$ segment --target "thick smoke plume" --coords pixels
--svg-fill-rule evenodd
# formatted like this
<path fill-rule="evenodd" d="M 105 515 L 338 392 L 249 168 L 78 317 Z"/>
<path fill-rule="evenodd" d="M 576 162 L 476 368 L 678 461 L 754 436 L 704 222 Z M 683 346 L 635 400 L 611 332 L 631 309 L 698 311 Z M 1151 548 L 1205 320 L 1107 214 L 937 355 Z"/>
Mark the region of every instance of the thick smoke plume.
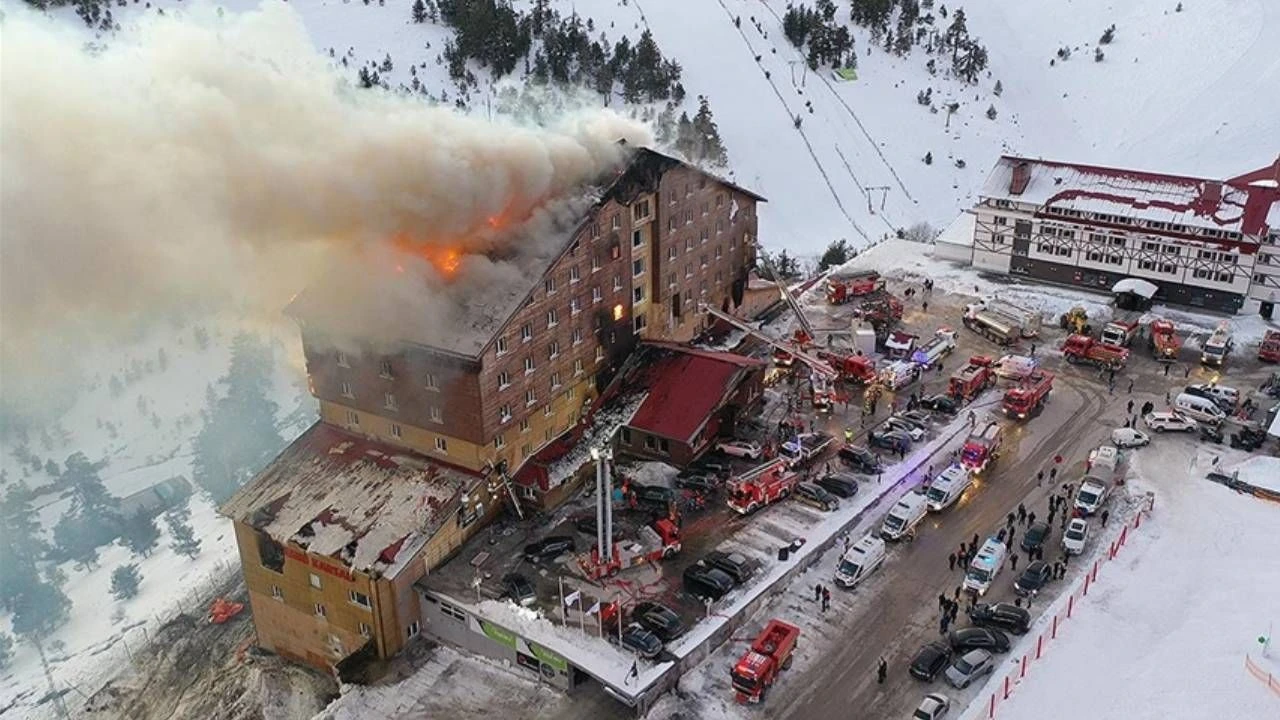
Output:
<path fill-rule="evenodd" d="M 421 319 L 445 283 L 385 258 L 392 237 L 416 247 L 452 246 L 464 252 L 449 292 L 519 274 L 526 248 L 502 244 L 527 241 L 531 234 L 504 231 L 531 218 L 554 218 L 549 202 L 607 171 L 621 161 L 620 137 L 635 145 L 649 142 L 647 127 L 608 111 L 586 110 L 564 116 L 551 128 L 480 120 L 410 98 L 357 88 L 315 50 L 294 10 L 274 2 L 255 12 L 219 16 L 210 11 L 147 18 L 94 46 L 79 29 L 10 6 L 3 19 L 2 40 L 0 262 L 4 394 L 41 387 L 36 380 L 87 335 L 115 333 L 147 316 L 190 303 L 225 304 L 277 316 L 293 295 L 337 267 L 346 285 L 333 288 L 336 299 L 370 297 L 385 286 L 395 297 L 371 310 L 344 302 L 340 325 L 354 328 L 375 317 L 386 327 L 388 308 Z M 397 264 L 410 271 L 388 279 L 384 270 Z M 512 260 L 494 263 L 489 257 L 495 249 Z"/>

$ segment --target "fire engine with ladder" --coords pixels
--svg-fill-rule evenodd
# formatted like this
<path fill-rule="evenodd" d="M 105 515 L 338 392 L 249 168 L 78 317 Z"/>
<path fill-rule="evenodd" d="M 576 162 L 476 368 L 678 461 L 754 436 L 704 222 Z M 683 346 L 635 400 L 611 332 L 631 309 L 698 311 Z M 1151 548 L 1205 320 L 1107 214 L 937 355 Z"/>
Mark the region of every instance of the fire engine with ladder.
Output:
<path fill-rule="evenodd" d="M 948 394 L 955 398 L 970 401 L 979 394 L 996 383 L 997 378 L 994 371 L 992 359 L 986 356 L 973 356 L 968 360 L 967 364 L 955 371 L 949 379 L 948 388 Z"/>
<path fill-rule="evenodd" d="M 599 450 L 592 448 L 591 454 L 596 463 L 596 518 L 597 536 L 595 548 L 579 558 L 579 564 L 584 573 L 593 580 L 615 576 L 619 571 L 671 558 L 681 550 L 679 527 L 673 518 L 660 518 L 651 525 L 640 528 L 637 539 L 627 542 L 615 542 L 613 534 L 612 496 L 613 492 L 612 471 L 612 453 L 609 449 Z"/>
<path fill-rule="evenodd" d="M 728 506 L 739 514 L 747 515 L 789 496 L 799 482 L 801 476 L 792 470 L 787 458 L 779 458 L 737 475 L 729 481 Z"/>

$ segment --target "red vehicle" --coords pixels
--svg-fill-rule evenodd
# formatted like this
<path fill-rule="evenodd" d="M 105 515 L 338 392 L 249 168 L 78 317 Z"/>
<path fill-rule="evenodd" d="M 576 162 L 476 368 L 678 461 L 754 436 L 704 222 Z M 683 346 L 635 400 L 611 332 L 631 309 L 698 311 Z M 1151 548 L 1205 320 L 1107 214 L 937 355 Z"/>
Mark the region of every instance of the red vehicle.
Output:
<path fill-rule="evenodd" d="M 816 354 L 820 359 L 828 363 L 836 372 L 841 380 L 867 385 L 871 384 L 877 377 L 874 363 L 869 357 L 858 355 L 851 355 L 847 356 L 827 351 L 819 350 Z"/>
<path fill-rule="evenodd" d="M 1118 320 L 1107 323 L 1102 330 L 1100 340 L 1104 344 L 1116 347 L 1129 347 L 1140 329 L 1140 324 L 1137 320 L 1127 321 Z"/>
<path fill-rule="evenodd" d="M 728 506 L 740 514 L 749 514 L 789 496 L 800 480 L 800 476 L 789 468 L 787 459 L 780 458 L 741 475 L 731 480 L 729 486 Z"/>
<path fill-rule="evenodd" d="M 1117 369 L 1124 367 L 1129 357 L 1129 350 L 1105 344 L 1089 336 L 1083 335 L 1072 335 L 1067 338 L 1062 349 L 1067 361 L 1072 364 L 1085 363 Z"/>
<path fill-rule="evenodd" d="M 1152 321 L 1150 327 L 1151 345 L 1154 358 L 1159 362 L 1173 362 L 1177 360 L 1181 350 L 1182 340 L 1178 335 L 1174 325 L 1171 321 L 1160 319 Z M 1280 342 L 1279 342 L 1276 350 L 1280 351 Z M 1280 335 L 1276 339 L 1280 341 Z M 1280 355 L 1276 358 L 1280 361 Z"/>
<path fill-rule="evenodd" d="M 731 680 L 738 702 L 757 703 L 764 700 L 768 690 L 772 686 L 780 671 L 790 668 L 800 632 L 797 626 L 772 618 L 745 654 L 737 661 L 731 672 Z"/>
<path fill-rule="evenodd" d="M 843 304 L 857 297 L 866 296 L 884 288 L 885 284 L 876 271 L 865 271 L 849 276 L 834 278 L 829 278 L 827 282 L 827 297 L 830 304 Z"/>
<path fill-rule="evenodd" d="M 998 456 L 1003 437 L 1003 428 L 998 421 L 990 421 L 980 431 L 970 435 L 963 447 L 960 459 L 961 466 L 974 473 L 980 473 Z"/>
<path fill-rule="evenodd" d="M 649 526 L 641 528 L 638 539 L 630 542 L 613 543 L 612 558 L 607 560 L 602 556 L 599 547 L 594 547 L 589 555 L 580 558 L 579 563 L 585 574 L 592 579 L 614 576 L 622 570 L 670 558 L 681 550 L 680 532 L 675 523 L 669 519 L 663 517 Z"/>
<path fill-rule="evenodd" d="M 1259 359 L 1265 362 L 1280 362 L 1280 331 L 1276 330 L 1268 330 L 1263 339 L 1259 347 L 1258 355 Z"/>
<path fill-rule="evenodd" d="M 985 356 L 974 356 L 969 359 L 968 364 L 953 373 L 949 381 L 948 394 L 954 397 L 970 400 L 982 391 L 995 384 L 997 378 L 992 365 L 992 360 Z"/>
<path fill-rule="evenodd" d="M 901 301 L 894 296 L 886 293 L 881 297 L 863 302 L 855 314 L 873 323 L 890 323 L 902 320 L 903 308 Z"/>
<path fill-rule="evenodd" d="M 1039 371 L 1023 380 L 1019 385 L 1006 391 L 1003 400 L 1002 407 L 1006 416 L 1022 419 L 1028 418 L 1042 408 L 1052 387 L 1054 375 L 1045 371 Z"/>

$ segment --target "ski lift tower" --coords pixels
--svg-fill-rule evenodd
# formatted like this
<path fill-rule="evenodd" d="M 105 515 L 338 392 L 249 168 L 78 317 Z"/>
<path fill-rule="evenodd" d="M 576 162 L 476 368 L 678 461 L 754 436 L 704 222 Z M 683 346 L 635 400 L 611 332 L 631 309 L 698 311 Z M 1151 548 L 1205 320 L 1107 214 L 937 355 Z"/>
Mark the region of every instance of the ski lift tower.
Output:
<path fill-rule="evenodd" d="M 606 448 L 592 448 L 589 453 L 596 464 L 596 506 L 597 546 L 600 560 L 604 565 L 613 562 L 612 493 L 612 464 L 613 458 L 612 449 Z"/>

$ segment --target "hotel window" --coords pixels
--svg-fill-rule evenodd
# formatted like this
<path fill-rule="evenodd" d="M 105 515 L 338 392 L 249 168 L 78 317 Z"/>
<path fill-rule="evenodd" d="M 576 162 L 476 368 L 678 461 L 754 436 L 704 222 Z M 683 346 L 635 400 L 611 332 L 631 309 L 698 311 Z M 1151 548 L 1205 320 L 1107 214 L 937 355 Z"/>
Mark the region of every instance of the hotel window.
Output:
<path fill-rule="evenodd" d="M 370 626 L 366 623 L 361 622 L 363 623 L 359 623 L 359 631 L 362 636 L 366 638 L 372 637 L 372 631 Z"/>
<path fill-rule="evenodd" d="M 530 443 L 522 444 L 521 453 L 522 459 L 527 457 L 531 454 L 532 450 L 532 446 Z"/>
<path fill-rule="evenodd" d="M 273 599 L 280 601 L 284 599 L 282 591 L 280 587 L 273 585 L 272 584 L 271 589 Z"/>
<path fill-rule="evenodd" d="M 645 315 L 636 315 L 633 320 L 634 324 L 634 330 L 637 332 L 644 330 L 647 324 L 647 320 Z"/>
<path fill-rule="evenodd" d="M 595 359 L 598 361 L 603 360 L 605 354 L 603 346 L 597 346 L 595 350 Z"/>
<path fill-rule="evenodd" d="M 651 211 L 649 201 L 646 199 L 635 204 L 632 208 L 634 220 L 642 220 L 650 217 Z"/>
<path fill-rule="evenodd" d="M 525 357 L 523 365 L 525 374 L 531 374 L 535 369 L 535 364 L 532 356 Z"/>
<path fill-rule="evenodd" d="M 708 242 L 708 232 L 705 228 L 700 231 L 700 244 L 704 244 Z"/>
<path fill-rule="evenodd" d="M 503 434 L 499 433 L 500 434 L 495 435 L 494 442 L 495 449 L 502 449 L 505 445 L 505 438 Z"/>
<path fill-rule="evenodd" d="M 600 271 L 602 264 L 600 255 L 598 252 L 593 254 L 591 266 L 592 272 Z"/>
<path fill-rule="evenodd" d="M 700 267 L 705 269 L 708 265 L 707 255 L 703 254 L 700 258 Z"/>
<path fill-rule="evenodd" d="M 520 334 L 522 342 L 529 342 L 532 338 L 532 328 L 531 323 L 526 323 L 521 326 Z"/>
<path fill-rule="evenodd" d="M 530 421 L 526 418 L 521 421 L 520 426 L 520 433 L 527 433 L 530 429 Z"/>
<path fill-rule="evenodd" d="M 327 617 L 327 613 L 326 609 L 324 605 L 320 603 L 314 603 L 314 611 L 316 616 L 323 618 Z"/>
<path fill-rule="evenodd" d="M 390 426 L 390 432 L 392 436 L 398 439 L 402 439 L 402 426 L 398 424 L 392 423 Z"/>
<path fill-rule="evenodd" d="M 415 637 L 419 634 L 420 630 L 420 626 L 419 621 L 415 620 L 409 624 L 406 631 L 407 633 L 407 637 L 411 639 Z"/>
<path fill-rule="evenodd" d="M 685 271 L 685 278 L 692 277 L 693 273 L 693 267 L 692 263 L 687 263 Z"/>
<path fill-rule="evenodd" d="M 620 229 L 620 215 L 616 213 L 611 216 L 611 228 L 615 230 Z"/>
<path fill-rule="evenodd" d="M 318 589 L 322 589 L 322 584 L 321 579 L 318 575 L 314 573 L 309 573 L 309 579 L 311 587 Z"/>
<path fill-rule="evenodd" d="M 510 405 L 504 405 L 500 407 L 499 414 L 499 419 L 500 423 L 506 423 L 512 420 L 512 413 Z"/>
<path fill-rule="evenodd" d="M 380 363 L 380 376 L 387 379 L 391 379 L 393 377 L 391 360 L 383 359 Z"/>
<path fill-rule="evenodd" d="M 602 300 L 602 290 L 598 287 L 593 287 L 591 292 L 592 302 L 597 303 Z"/>
<path fill-rule="evenodd" d="M 352 390 L 349 382 L 343 381 L 340 385 L 340 392 L 342 396 L 349 398 L 354 398 L 354 394 Z"/>
<path fill-rule="evenodd" d="M 349 599 L 351 603 L 367 609 L 371 607 L 370 601 L 368 596 L 355 590 L 349 590 Z"/>
<path fill-rule="evenodd" d="M 715 251 L 715 259 L 718 260 L 722 258 L 722 254 L 723 250 L 722 246 L 716 246 Z"/>
<path fill-rule="evenodd" d="M 548 346 L 548 355 L 549 359 L 553 359 L 557 357 L 559 353 L 559 348 L 558 341 L 552 341 Z"/>
<path fill-rule="evenodd" d="M 433 406 L 429 406 L 429 417 L 432 422 L 443 423 L 441 407 Z"/>
<path fill-rule="evenodd" d="M 701 205 L 701 214 L 706 216 L 709 212 L 709 203 L 704 201 Z"/>
<path fill-rule="evenodd" d="M 570 268 L 570 282 L 575 283 L 580 281 L 580 272 L 579 267 L 576 265 Z"/>
<path fill-rule="evenodd" d="M 576 398 L 576 388 L 570 388 L 565 394 L 566 400 L 572 400 Z"/>
<path fill-rule="evenodd" d="M 339 351 L 336 358 L 337 365 L 341 367 L 348 368 L 350 367 L 348 357 L 346 353 Z"/>
<path fill-rule="evenodd" d="M 575 315 L 581 312 L 581 301 L 577 298 L 571 298 L 570 304 L 571 314 Z"/>
<path fill-rule="evenodd" d="M 645 299 L 643 286 L 638 286 L 633 288 L 633 303 L 640 303 Z"/>
<path fill-rule="evenodd" d="M 718 193 L 716 196 L 716 207 L 718 208 L 723 206 L 725 199 L 725 193 Z"/>
<path fill-rule="evenodd" d="M 425 377 L 425 388 L 432 391 L 439 391 L 439 385 L 438 380 L 435 375 L 431 373 L 427 373 Z"/>
<path fill-rule="evenodd" d="M 507 341 L 506 341 L 505 337 L 498 337 L 496 341 L 496 354 L 499 356 L 506 354 L 508 351 Z"/>
<path fill-rule="evenodd" d="M 550 385 L 553 390 L 558 388 L 562 385 L 560 373 L 556 372 L 552 372 L 550 380 Z"/>
<path fill-rule="evenodd" d="M 633 248 L 637 248 L 643 245 L 644 242 L 642 230 L 637 229 L 633 231 L 632 244 Z"/>
<path fill-rule="evenodd" d="M 435 449 L 440 452 L 447 454 L 447 440 L 442 437 L 437 437 L 435 440 Z"/>
<path fill-rule="evenodd" d="M 359 417 L 358 413 L 354 411 L 348 410 L 346 412 L 346 416 L 347 424 L 353 426 L 359 426 Z"/>
<path fill-rule="evenodd" d="M 613 290 L 618 291 L 622 289 L 622 283 L 620 275 L 614 275 L 613 280 Z"/>
<path fill-rule="evenodd" d="M 998 215 L 994 217 L 994 224 L 997 226 L 1004 226 L 1008 225 L 1008 218 L 1005 216 L 1000 216 Z"/>
<path fill-rule="evenodd" d="M 548 427 L 544 429 L 544 442 L 549 442 L 553 439 L 554 435 L 554 431 L 552 427 Z"/>
<path fill-rule="evenodd" d="M 642 258 L 633 260 L 633 277 L 638 277 L 644 274 L 644 262 Z"/>
<path fill-rule="evenodd" d="M 677 277 L 675 273 L 669 273 L 668 278 L 668 288 L 675 288 L 677 284 Z"/>
<path fill-rule="evenodd" d="M 584 365 L 582 359 L 574 359 L 573 370 L 575 375 L 581 374 L 584 370 Z"/>
<path fill-rule="evenodd" d="M 394 394 L 389 392 L 384 394 L 384 407 L 389 410 L 397 410 L 398 408 L 396 399 Z"/>
<path fill-rule="evenodd" d="M 591 237 L 594 239 L 599 238 L 601 234 L 599 225 L 597 223 L 593 223 L 590 227 Z"/>
<path fill-rule="evenodd" d="M 675 232 L 677 225 L 677 219 L 674 215 L 668 218 L 668 230 L 671 232 Z"/>
<path fill-rule="evenodd" d="M 525 400 L 526 406 L 531 406 L 537 402 L 536 393 L 533 389 L 530 389 L 525 391 Z"/>
<path fill-rule="evenodd" d="M 505 370 L 498 373 L 498 386 L 499 390 L 504 389 L 511 385 L 509 375 Z"/>
<path fill-rule="evenodd" d="M 693 214 L 691 210 L 686 210 L 685 215 L 685 224 L 687 225 L 692 223 L 693 218 Z"/>
<path fill-rule="evenodd" d="M 548 328 L 555 327 L 558 323 L 558 313 L 557 309 L 553 308 L 548 310 L 546 315 Z"/>
<path fill-rule="evenodd" d="M 668 254 L 668 259 L 672 261 L 676 259 L 678 253 L 678 249 L 674 244 L 669 247 Z"/>
<path fill-rule="evenodd" d="M 556 282 L 554 278 L 547 278 L 544 282 L 544 289 L 547 294 L 555 294 L 556 290 Z"/>
<path fill-rule="evenodd" d="M 723 219 L 717 219 L 715 225 L 715 230 L 716 234 L 721 234 L 723 231 Z"/>
<path fill-rule="evenodd" d="M 583 340 L 583 333 L 581 328 L 574 328 L 572 335 L 572 344 L 575 345 L 580 344 Z"/>

